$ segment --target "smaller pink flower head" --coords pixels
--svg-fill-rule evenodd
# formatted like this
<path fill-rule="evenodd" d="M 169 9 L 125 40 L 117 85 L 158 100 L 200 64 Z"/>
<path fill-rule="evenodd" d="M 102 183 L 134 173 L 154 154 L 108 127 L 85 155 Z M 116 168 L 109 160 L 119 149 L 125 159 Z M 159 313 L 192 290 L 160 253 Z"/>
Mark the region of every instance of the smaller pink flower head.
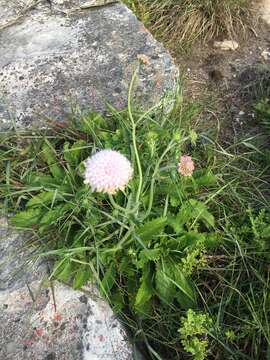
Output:
<path fill-rule="evenodd" d="M 195 168 L 194 162 L 193 161 L 191 157 L 187 155 L 184 155 L 180 157 L 180 160 L 178 164 L 178 171 L 180 175 L 188 177 L 192 176 L 193 172 Z"/>
<path fill-rule="evenodd" d="M 116 151 L 110 150 L 101 150 L 92 156 L 88 158 L 85 162 L 85 179 L 84 183 L 91 186 L 92 191 L 101 192 L 109 194 L 115 194 L 119 190 L 123 190 L 127 184 L 131 179 L 133 174 L 133 170 L 130 162 L 125 156 L 120 153 Z"/>

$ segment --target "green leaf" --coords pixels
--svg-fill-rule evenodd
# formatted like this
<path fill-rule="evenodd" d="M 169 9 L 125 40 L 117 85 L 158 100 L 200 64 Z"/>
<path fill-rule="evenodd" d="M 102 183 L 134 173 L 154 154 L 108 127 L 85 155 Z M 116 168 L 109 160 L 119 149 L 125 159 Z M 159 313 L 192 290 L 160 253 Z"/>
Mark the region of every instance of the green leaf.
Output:
<path fill-rule="evenodd" d="M 262 230 L 261 237 L 264 238 L 270 239 L 270 225 L 267 226 Z"/>
<path fill-rule="evenodd" d="M 135 304 L 135 308 L 138 312 L 143 313 L 147 313 L 149 308 L 148 303 L 151 299 L 154 294 L 152 283 L 152 272 L 150 264 L 149 263 L 144 266 L 144 267 L 142 271 L 142 276 L 140 280 L 141 285 L 140 286 L 136 295 Z"/>
<path fill-rule="evenodd" d="M 216 184 L 217 180 L 217 178 L 209 169 L 206 173 L 198 170 L 194 172 L 193 177 L 195 179 L 196 185 L 203 186 L 208 186 Z"/>
<path fill-rule="evenodd" d="M 91 112 L 82 118 L 80 125 L 80 128 L 84 133 L 92 135 L 96 135 L 96 132 L 98 128 L 102 127 L 106 127 L 106 122 L 104 118 L 103 118 L 101 114 L 93 112 Z"/>
<path fill-rule="evenodd" d="M 151 240 L 154 236 L 160 235 L 163 231 L 167 222 L 167 218 L 163 217 L 161 217 L 152 220 L 142 225 L 138 230 L 138 235 L 140 236 L 141 240 L 146 242 Z"/>
<path fill-rule="evenodd" d="M 174 265 L 174 272 L 175 284 L 180 291 L 177 296 L 177 299 L 181 306 L 186 308 L 187 307 L 196 305 L 197 300 L 196 297 L 196 293 L 193 286 L 191 281 L 185 276 L 181 268 L 181 267 L 176 265 L 175 267 Z"/>
<path fill-rule="evenodd" d="M 194 212 L 194 218 L 200 219 L 204 221 L 205 225 L 210 225 L 208 226 L 214 227 L 214 223 L 215 223 L 214 217 L 208 210 L 205 204 L 194 199 L 190 199 L 189 202 Z"/>
<path fill-rule="evenodd" d="M 90 277 L 90 270 L 89 266 L 85 265 L 80 265 L 76 274 L 73 281 L 73 288 L 75 289 L 79 289 L 89 281 Z"/>
<path fill-rule="evenodd" d="M 158 261 L 161 255 L 161 250 L 160 248 L 156 248 L 154 249 L 143 249 L 140 253 L 140 258 L 143 259 L 153 261 Z"/>
<path fill-rule="evenodd" d="M 140 251 L 139 256 L 139 260 L 136 264 L 137 267 L 139 268 L 143 268 L 146 263 L 150 261 L 155 261 L 159 260 L 162 254 L 160 248 L 155 248 L 157 249 L 144 249 Z"/>
<path fill-rule="evenodd" d="M 175 297 L 175 287 L 174 282 L 170 277 L 169 271 L 168 273 L 169 268 L 166 269 L 166 263 L 162 264 L 159 262 L 156 267 L 155 284 L 156 290 L 161 299 L 167 303 L 171 303 L 172 302 L 174 297 Z"/>
<path fill-rule="evenodd" d="M 50 210 L 47 210 L 43 216 L 40 221 L 40 227 L 48 226 L 50 227 L 54 224 L 68 211 L 72 209 L 72 205 L 70 204 L 64 204 L 60 205 L 59 205 L 54 208 Z"/>
<path fill-rule="evenodd" d="M 198 244 L 200 241 L 200 243 L 204 243 L 205 239 L 205 234 L 203 233 L 199 233 L 195 231 L 188 231 L 190 232 L 186 232 L 181 236 L 177 238 L 177 239 L 179 246 L 178 245 L 178 250 L 183 250 L 188 247 L 193 247 L 191 246 Z"/>
<path fill-rule="evenodd" d="M 116 289 L 111 296 L 111 300 L 113 308 L 113 311 L 116 313 L 120 313 L 123 308 L 125 304 L 125 301 L 123 296 L 121 292 L 121 289 Z"/>
<path fill-rule="evenodd" d="M 64 199 L 63 198 L 62 195 L 57 191 L 44 191 L 33 197 L 27 202 L 26 207 L 27 208 L 33 207 L 44 206 L 53 202 Z"/>
<path fill-rule="evenodd" d="M 222 238 L 220 234 L 216 233 L 209 233 L 205 234 L 205 240 L 204 242 L 205 248 L 210 249 L 214 249 L 218 247 L 222 242 Z"/>
<path fill-rule="evenodd" d="M 38 208 L 36 209 L 34 208 L 19 212 L 10 218 L 13 225 L 19 228 L 29 228 L 34 225 L 38 225 L 40 218 L 43 214 L 42 209 Z"/>
<path fill-rule="evenodd" d="M 182 226 L 185 225 L 191 221 L 196 221 L 200 220 L 208 227 L 214 227 L 214 217 L 208 210 L 205 204 L 201 202 L 194 199 L 190 199 L 182 204 L 181 208 L 176 217 L 170 217 L 168 223 L 173 228 L 176 233 L 180 232 L 182 230 Z"/>
<path fill-rule="evenodd" d="M 70 148 L 70 143 L 68 142 L 67 141 L 64 145 L 64 149 L 63 153 L 64 157 L 65 160 L 72 165 L 77 166 L 81 160 L 81 158 L 82 154 L 85 149 L 85 146 L 88 144 L 83 140 L 77 140 Z"/>
<path fill-rule="evenodd" d="M 55 265 L 55 269 L 57 269 L 54 274 L 56 278 L 60 281 L 65 282 L 63 283 L 68 283 L 71 277 L 74 273 L 75 268 L 75 264 L 68 259 L 66 259 L 62 262 L 62 264 L 60 260 L 61 265 L 59 267 L 59 263 L 56 263 Z"/>
<path fill-rule="evenodd" d="M 115 283 L 116 272 L 115 265 L 114 263 L 111 263 L 109 267 L 105 273 L 101 283 L 101 290 L 103 294 L 108 296 L 109 293 Z"/>
<path fill-rule="evenodd" d="M 63 180 L 65 176 L 65 172 L 63 168 L 57 163 L 59 163 L 56 157 L 56 154 L 54 150 L 52 145 L 50 144 L 48 140 L 46 140 L 46 141 L 42 147 L 42 157 L 44 161 L 48 164 L 50 171 L 54 178 L 58 181 Z"/>
<path fill-rule="evenodd" d="M 53 186 L 58 185 L 54 178 L 52 176 L 44 174 L 39 172 L 36 172 L 32 171 L 34 172 L 29 172 L 28 176 L 25 179 L 26 184 L 33 186 L 39 186 L 43 187 L 48 186 Z"/>

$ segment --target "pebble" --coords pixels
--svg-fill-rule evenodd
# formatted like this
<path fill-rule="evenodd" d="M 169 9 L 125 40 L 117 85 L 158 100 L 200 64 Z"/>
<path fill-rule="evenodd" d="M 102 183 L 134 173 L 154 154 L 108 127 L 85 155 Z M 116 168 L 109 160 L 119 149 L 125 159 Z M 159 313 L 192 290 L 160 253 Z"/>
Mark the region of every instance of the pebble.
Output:
<path fill-rule="evenodd" d="M 270 51 L 266 50 L 262 51 L 261 55 L 263 58 L 263 59 L 267 61 L 268 60 L 270 60 Z"/>
<path fill-rule="evenodd" d="M 215 48 L 219 48 L 223 50 L 236 50 L 239 46 L 239 45 L 236 41 L 230 40 L 226 40 L 222 41 L 216 41 L 214 42 L 214 46 Z"/>

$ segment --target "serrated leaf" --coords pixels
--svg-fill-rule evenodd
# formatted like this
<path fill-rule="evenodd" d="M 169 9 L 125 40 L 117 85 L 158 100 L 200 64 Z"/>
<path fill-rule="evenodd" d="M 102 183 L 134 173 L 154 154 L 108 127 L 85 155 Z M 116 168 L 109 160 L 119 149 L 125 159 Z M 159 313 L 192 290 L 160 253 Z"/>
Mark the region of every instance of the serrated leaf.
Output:
<path fill-rule="evenodd" d="M 208 210 L 206 206 L 203 202 L 198 201 L 194 199 L 191 199 L 183 203 L 177 215 L 174 217 L 169 218 L 168 224 L 173 227 L 174 231 L 177 233 L 182 230 L 182 226 L 185 225 L 191 221 L 201 221 L 208 227 L 214 227 L 214 217 Z"/>
<path fill-rule="evenodd" d="M 105 296 L 109 294 L 115 282 L 116 273 L 115 264 L 113 263 L 111 263 L 109 267 L 105 273 L 103 278 L 101 282 L 101 291 Z"/>
<path fill-rule="evenodd" d="M 72 207 L 70 204 L 66 204 L 64 205 L 59 205 L 54 208 L 50 210 L 47 210 L 40 220 L 40 226 L 50 226 L 56 223 L 68 210 L 72 209 Z"/>
<path fill-rule="evenodd" d="M 175 265 L 174 270 L 174 274 L 175 284 L 180 291 L 177 296 L 177 298 L 180 304 L 184 307 L 194 306 L 197 303 L 196 294 L 191 281 L 185 276 L 180 266 Z"/>
<path fill-rule="evenodd" d="M 71 277 L 74 273 L 75 268 L 75 264 L 68 259 L 66 259 L 57 270 L 54 275 L 60 281 L 65 282 L 63 283 L 68 283 Z M 55 267 L 56 269 L 57 267 L 57 263 Z"/>
<path fill-rule="evenodd" d="M 189 204 L 190 204 L 194 212 L 194 218 L 197 218 L 202 220 L 205 224 L 205 225 L 209 225 L 212 227 L 214 227 L 215 222 L 214 217 L 208 210 L 205 204 L 194 199 L 190 199 L 192 200 L 189 200 Z"/>
<path fill-rule="evenodd" d="M 28 176 L 25 179 L 26 184 L 33 186 L 43 186 L 41 187 L 49 186 L 53 186 L 58 185 L 58 184 L 52 176 L 48 175 L 38 172 L 30 172 Z"/>
<path fill-rule="evenodd" d="M 80 125 L 80 128 L 84 133 L 92 135 L 96 135 L 96 133 L 97 129 L 101 127 L 106 126 L 106 122 L 100 113 L 91 112 L 82 118 Z"/>
<path fill-rule="evenodd" d="M 43 159 L 48 165 L 51 173 L 56 180 L 59 181 L 63 180 L 65 176 L 65 172 L 61 165 L 60 166 L 55 153 L 53 149 L 53 146 L 48 142 L 50 141 L 46 140 L 42 147 L 42 152 L 41 154 Z"/>
<path fill-rule="evenodd" d="M 156 290 L 161 299 L 167 303 L 168 303 L 172 302 L 174 297 L 175 297 L 175 288 L 174 281 L 170 278 L 169 269 L 170 268 L 166 268 L 166 263 L 162 264 L 158 263 L 156 267 L 155 282 L 155 284 Z"/>
<path fill-rule="evenodd" d="M 80 266 L 73 280 L 73 288 L 75 289 L 79 289 L 89 281 L 90 277 L 90 270 L 89 266 L 85 265 L 80 265 Z"/>
<path fill-rule="evenodd" d="M 205 248 L 210 249 L 214 249 L 218 247 L 221 243 L 222 242 L 222 238 L 220 234 L 216 233 L 208 233 L 206 234 L 205 235 L 205 240 L 204 242 Z"/>
<path fill-rule="evenodd" d="M 143 249 L 139 254 L 139 260 L 136 264 L 137 267 L 139 268 L 143 268 L 146 263 L 150 261 L 158 261 L 161 256 L 161 249 L 159 248 L 155 248 L 157 249 Z"/>
<path fill-rule="evenodd" d="M 81 160 L 81 156 L 84 149 L 86 145 L 86 142 L 83 140 L 77 140 L 70 148 L 70 143 L 66 142 L 64 145 L 64 149 L 63 153 L 64 157 L 65 160 L 72 165 L 77 166 L 78 164 Z"/>
<path fill-rule="evenodd" d="M 148 312 L 148 304 L 147 304 L 151 299 L 154 294 L 152 283 L 152 272 L 150 264 L 146 264 L 143 269 L 142 272 L 142 276 L 140 282 L 141 284 L 136 295 L 135 304 L 135 308 L 138 312 L 145 313 L 143 312 Z"/>
<path fill-rule="evenodd" d="M 184 234 L 176 239 L 177 240 L 179 245 L 178 250 L 183 250 L 188 247 L 190 247 L 197 244 L 198 242 L 203 243 L 204 243 L 205 239 L 205 234 L 203 233 L 199 233 L 195 231 L 189 231 L 184 233 L 182 233 Z"/>
<path fill-rule="evenodd" d="M 208 186 L 216 184 L 217 180 L 217 178 L 210 170 L 206 172 L 207 173 L 200 171 L 195 171 L 193 175 L 194 179 L 195 179 L 196 185 L 203 186 Z"/>
<path fill-rule="evenodd" d="M 55 201 L 63 199 L 63 198 L 59 192 L 55 191 L 44 191 L 33 197 L 27 202 L 26 207 L 27 208 L 40 206 L 44 206 L 48 204 L 50 204 L 54 201 L 55 203 Z"/>
<path fill-rule="evenodd" d="M 161 217 L 152 220 L 142 225 L 138 230 L 138 234 L 140 237 L 142 241 L 147 242 L 151 240 L 152 240 L 153 237 L 161 234 L 164 229 L 167 222 L 167 218 L 163 217 Z"/>
<path fill-rule="evenodd" d="M 270 240 L 270 226 L 266 226 L 262 231 L 261 236 L 263 238 L 269 238 Z"/>
<path fill-rule="evenodd" d="M 121 292 L 121 289 L 116 289 L 111 296 L 111 299 L 113 310 L 115 313 L 119 313 L 123 308 L 125 304 L 125 301 L 123 296 Z"/>
<path fill-rule="evenodd" d="M 41 217 L 44 214 L 40 208 L 32 208 L 34 209 L 30 209 L 23 211 L 19 212 L 10 218 L 13 225 L 19 228 L 29 228 L 34 225 L 38 224 Z"/>
<path fill-rule="evenodd" d="M 143 249 L 140 253 L 140 258 L 145 259 L 152 261 L 158 261 L 161 255 L 161 250 L 160 248 L 156 248 L 154 249 Z"/>

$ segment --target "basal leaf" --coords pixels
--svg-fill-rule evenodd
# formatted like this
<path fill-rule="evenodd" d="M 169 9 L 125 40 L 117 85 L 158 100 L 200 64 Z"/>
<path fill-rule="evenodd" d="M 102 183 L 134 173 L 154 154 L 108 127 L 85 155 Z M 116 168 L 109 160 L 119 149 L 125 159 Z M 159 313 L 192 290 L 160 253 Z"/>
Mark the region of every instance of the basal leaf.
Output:
<path fill-rule="evenodd" d="M 83 140 L 77 140 L 71 147 L 69 142 L 66 142 L 64 145 L 64 149 L 63 153 L 64 157 L 65 160 L 72 165 L 76 166 L 79 164 L 81 160 L 81 156 L 84 150 L 86 145 L 87 145 L 85 141 Z"/>
<path fill-rule="evenodd" d="M 80 265 L 73 280 L 73 288 L 75 289 L 79 289 L 89 281 L 91 275 L 89 266 L 85 265 Z"/>
<path fill-rule="evenodd" d="M 51 173 L 56 180 L 59 181 L 63 180 L 65 176 L 65 172 L 62 166 L 60 166 L 54 150 L 53 151 L 53 146 L 50 144 L 48 140 L 44 143 L 42 147 L 42 157 L 43 159 L 48 165 Z"/>
<path fill-rule="evenodd" d="M 36 172 L 32 171 L 34 172 L 29 172 L 29 173 L 25 179 L 26 184 L 33 186 L 41 186 L 43 187 L 48 186 L 52 186 L 54 187 L 59 184 L 57 182 L 52 176 L 38 172 Z"/>
<path fill-rule="evenodd" d="M 27 210 L 19 212 L 10 218 L 13 225 L 19 228 L 29 228 L 34 225 L 38 224 L 41 217 L 44 214 L 40 208 L 32 208 Z"/>
<path fill-rule="evenodd" d="M 65 283 L 68 283 L 70 279 L 73 275 L 75 270 L 75 267 L 76 265 L 68 259 L 64 259 L 66 260 L 61 263 L 61 266 L 58 266 L 58 269 L 57 267 L 57 263 L 55 267 L 57 269 L 55 272 L 55 274 L 54 274 L 57 279 Z"/>
<path fill-rule="evenodd" d="M 149 263 L 144 266 L 144 267 L 142 271 L 142 276 L 140 282 L 141 284 L 136 295 L 135 304 L 135 308 L 138 312 L 145 313 L 143 312 L 148 312 L 148 303 L 154 294 L 152 283 L 152 272 L 150 264 Z"/>
<path fill-rule="evenodd" d="M 63 199 L 62 195 L 57 191 L 44 191 L 33 197 L 27 202 L 26 207 L 27 208 L 40 206 L 44 206 L 52 203 Z"/>
<path fill-rule="evenodd" d="M 143 259 L 149 260 L 151 261 L 155 261 L 159 260 L 159 259 L 161 255 L 161 250 L 160 248 L 156 248 L 154 249 L 143 249 L 140 253 L 140 258 Z"/>
<path fill-rule="evenodd" d="M 172 302 L 174 297 L 175 297 L 175 286 L 174 282 L 170 277 L 169 268 L 166 268 L 165 264 L 163 264 L 159 262 L 156 267 L 155 282 L 155 287 L 157 292 L 161 299 L 167 303 L 168 303 Z"/>
<path fill-rule="evenodd" d="M 196 293 L 192 284 L 191 280 L 186 277 L 181 269 L 180 265 L 175 265 L 174 270 L 174 274 L 175 284 L 176 286 L 180 291 L 177 296 L 177 298 L 179 302 L 183 307 L 194 306 L 196 303 Z"/>
<path fill-rule="evenodd" d="M 192 208 L 194 212 L 194 218 L 197 218 L 202 220 L 205 224 L 206 225 L 213 227 L 214 227 L 215 220 L 214 222 L 214 216 L 209 212 L 205 204 L 194 199 L 190 199 L 192 200 L 189 200 L 189 203 Z"/>
<path fill-rule="evenodd" d="M 142 225 L 138 230 L 138 235 L 140 236 L 141 240 L 146 242 L 150 241 L 153 237 L 161 234 L 164 229 L 167 222 L 167 218 L 163 217 L 161 217 L 152 220 Z"/>
<path fill-rule="evenodd" d="M 115 265 L 114 263 L 111 263 L 109 267 L 105 273 L 101 283 L 101 290 L 104 295 L 108 295 L 110 292 L 110 291 L 115 283 L 116 272 Z"/>
<path fill-rule="evenodd" d="M 217 180 L 217 178 L 209 169 L 207 172 L 197 170 L 199 171 L 195 171 L 193 176 L 195 181 L 197 185 L 202 186 L 208 186 L 216 184 Z"/>
<path fill-rule="evenodd" d="M 50 210 L 47 210 L 40 220 L 40 226 L 51 226 L 57 222 L 68 210 L 72 209 L 72 205 L 68 204 L 60 205 L 59 205 Z"/>

